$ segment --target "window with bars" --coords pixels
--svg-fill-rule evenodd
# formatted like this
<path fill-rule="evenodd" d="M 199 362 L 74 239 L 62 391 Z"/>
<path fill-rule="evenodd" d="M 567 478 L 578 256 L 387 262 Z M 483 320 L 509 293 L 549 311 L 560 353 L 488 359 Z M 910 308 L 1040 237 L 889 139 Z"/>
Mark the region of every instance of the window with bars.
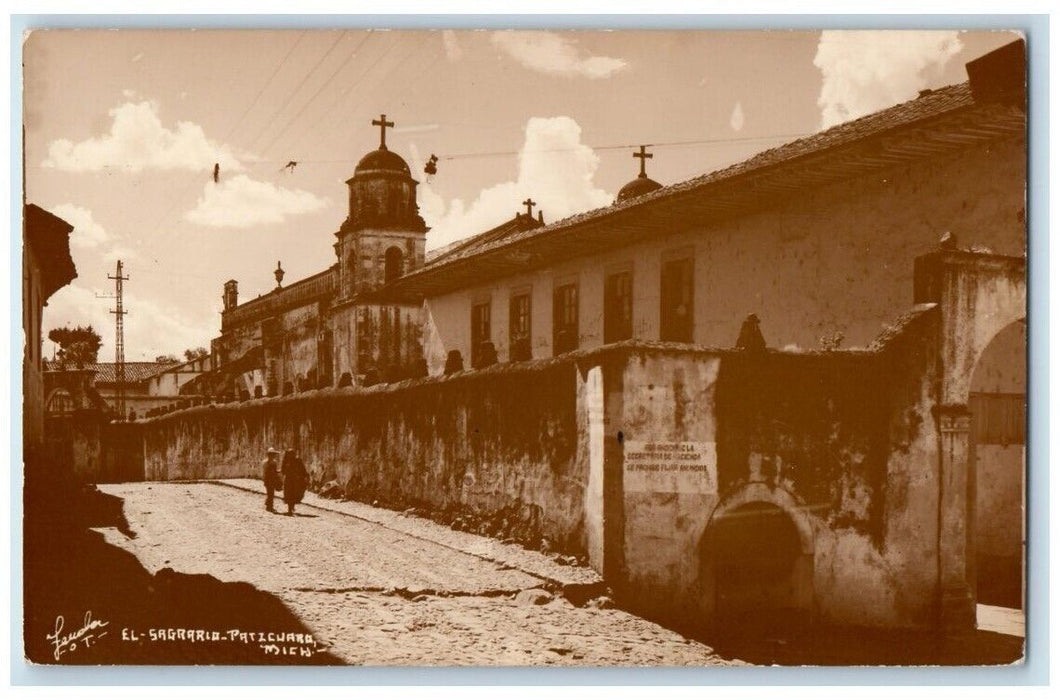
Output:
<path fill-rule="evenodd" d="M 578 345 L 578 285 L 573 283 L 558 286 L 554 289 L 553 310 L 553 354 L 557 355 L 577 349 Z"/>
<path fill-rule="evenodd" d="M 1012 393 L 971 393 L 969 401 L 969 408 L 972 414 L 972 428 L 976 444 L 1009 445 L 1025 445 L 1026 407 L 1026 398 L 1024 394 Z"/>
<path fill-rule="evenodd" d="M 531 296 L 529 292 L 515 294 L 510 298 L 509 315 L 509 352 L 511 361 L 523 361 L 531 359 L 532 355 L 531 334 Z"/>
<path fill-rule="evenodd" d="M 627 270 L 609 275 L 605 278 L 604 303 L 604 344 L 611 343 L 632 339 L 632 273 Z"/>

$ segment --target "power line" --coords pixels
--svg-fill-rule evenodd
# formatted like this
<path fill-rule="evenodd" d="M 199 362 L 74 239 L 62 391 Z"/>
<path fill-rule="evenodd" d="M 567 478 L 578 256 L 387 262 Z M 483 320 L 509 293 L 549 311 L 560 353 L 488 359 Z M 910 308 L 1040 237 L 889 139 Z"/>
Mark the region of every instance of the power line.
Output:
<path fill-rule="evenodd" d="M 439 160 L 455 160 L 518 155 L 528 153 L 542 153 L 571 152 L 585 147 L 595 151 L 605 151 L 638 148 L 642 145 L 657 148 L 665 148 L 708 145 L 722 145 L 801 138 L 812 135 L 810 132 L 801 133 L 766 135 L 750 137 L 733 138 L 702 139 L 648 143 L 635 143 L 593 146 L 588 144 L 570 147 L 531 150 L 533 151 L 520 150 L 461 153 L 437 156 Z M 291 158 L 300 164 L 330 164 L 355 163 L 359 159 L 353 158 L 331 159 L 309 159 Z M 247 165 L 277 164 L 287 162 L 286 160 L 260 159 L 262 160 L 242 161 Z"/>
<path fill-rule="evenodd" d="M 223 140 L 227 141 L 237 128 L 242 121 L 257 103 L 257 102 L 290 57 L 294 50 L 305 36 L 307 30 L 301 30 L 296 39 L 270 75 L 260 88 L 253 99 L 235 122 Z"/>
<path fill-rule="evenodd" d="M 314 133 L 316 129 L 328 116 L 332 116 L 336 112 L 335 108 L 364 78 L 384 58 L 398 45 L 396 41 L 385 48 L 373 62 L 353 81 L 342 91 L 336 97 L 322 112 L 320 117 L 309 126 L 304 132 L 308 134 Z"/>
<path fill-rule="evenodd" d="M 366 34 L 340 65 L 318 88 L 316 92 L 304 103 L 302 107 L 284 126 L 268 144 L 261 149 L 263 153 L 268 151 L 277 140 L 286 133 L 287 129 L 299 118 L 316 98 L 349 63 L 355 57 L 362 46 L 371 34 Z"/>
<path fill-rule="evenodd" d="M 262 136 L 268 132 L 275 121 L 287 108 L 293 99 L 301 90 L 306 83 L 303 78 L 284 101 L 280 109 L 273 113 L 265 127 L 248 145 L 251 147 L 260 140 Z M 336 38 L 330 47 L 322 54 L 309 71 L 305 73 L 305 78 L 310 77 L 335 49 L 342 38 L 349 33 L 344 29 Z"/>
<path fill-rule="evenodd" d="M 270 75 L 262 85 L 258 92 L 241 115 L 233 124 L 223 141 L 227 141 L 230 136 L 234 133 L 260 97 L 268 88 L 290 57 L 296 47 L 305 35 L 306 30 L 302 30 L 298 37 L 288 50 Z M 170 206 L 163 213 L 149 230 L 153 233 L 157 232 L 162 223 L 170 216 L 183 199 L 200 181 L 194 179 L 184 188 L 180 192 L 178 196 L 172 198 Z M 342 37 L 341 33 L 336 41 Z"/>

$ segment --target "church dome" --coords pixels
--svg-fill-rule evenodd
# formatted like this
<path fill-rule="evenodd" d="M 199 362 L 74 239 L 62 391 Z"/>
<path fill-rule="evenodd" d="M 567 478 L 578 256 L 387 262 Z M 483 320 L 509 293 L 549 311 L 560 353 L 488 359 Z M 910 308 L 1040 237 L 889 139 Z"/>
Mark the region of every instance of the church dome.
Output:
<path fill-rule="evenodd" d="M 370 171 L 390 171 L 410 176 L 410 169 L 407 163 L 397 154 L 383 146 L 378 149 L 367 154 L 360 160 L 355 169 L 355 175 Z"/>
<path fill-rule="evenodd" d="M 661 188 L 661 184 L 649 178 L 645 175 L 641 175 L 623 186 L 619 191 L 616 198 L 616 202 L 638 197 Z"/>
<path fill-rule="evenodd" d="M 640 171 L 638 177 L 624 185 L 619 191 L 616 197 L 615 203 L 630 199 L 635 198 L 659 189 L 663 186 L 647 176 L 645 165 L 647 160 L 653 158 L 653 154 L 647 152 L 647 147 L 643 145 L 639 147 L 639 151 L 634 153 L 633 157 L 640 160 Z"/>

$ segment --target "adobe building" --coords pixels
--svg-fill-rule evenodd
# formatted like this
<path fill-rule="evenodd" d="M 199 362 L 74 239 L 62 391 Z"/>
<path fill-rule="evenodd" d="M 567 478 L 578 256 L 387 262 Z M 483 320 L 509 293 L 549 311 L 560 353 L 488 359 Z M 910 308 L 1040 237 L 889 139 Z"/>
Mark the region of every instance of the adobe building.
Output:
<path fill-rule="evenodd" d="M 69 239 L 73 226 L 34 204 L 26 204 L 23 209 L 22 252 L 22 328 L 24 336 L 23 355 L 23 444 L 24 458 L 27 465 L 36 464 L 43 446 L 45 393 L 43 376 L 44 366 L 41 323 L 43 308 L 53 294 L 76 278 L 77 272 L 70 254 Z"/>
<path fill-rule="evenodd" d="M 979 604 L 1022 608 L 1026 376 L 1026 122 L 1023 42 L 1016 42 L 967 65 L 970 80 L 799 140 L 713 173 L 666 187 L 651 180 L 644 165 L 611 206 L 547 224 L 528 212 L 425 260 L 413 182 L 403 161 L 382 146 L 364 158 L 350 181 L 350 215 L 336 235 L 337 264 L 325 272 L 241 305 L 229 282 L 216 370 L 186 385 L 216 396 L 248 400 L 182 410 L 143 423 L 145 475 L 153 479 L 253 476 L 268 444 L 295 446 L 308 464 L 314 485 L 336 480 L 351 498 L 423 508 L 445 522 L 474 520 L 491 534 L 587 556 L 625 605 L 683 625 L 830 624 L 962 629 L 975 626 Z"/>

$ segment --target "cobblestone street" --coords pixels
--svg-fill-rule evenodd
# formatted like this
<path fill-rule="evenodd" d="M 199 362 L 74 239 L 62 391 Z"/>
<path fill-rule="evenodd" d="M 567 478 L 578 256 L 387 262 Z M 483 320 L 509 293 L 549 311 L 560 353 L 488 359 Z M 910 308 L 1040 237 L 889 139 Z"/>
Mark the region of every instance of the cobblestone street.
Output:
<path fill-rule="evenodd" d="M 113 528 L 101 529 L 106 541 L 132 553 L 151 574 L 168 567 L 182 574 L 209 574 L 224 582 L 245 582 L 280 599 L 331 653 L 346 663 L 372 665 L 731 665 L 706 646 L 618 609 L 573 604 L 586 596 L 571 595 L 601 587 L 595 573 L 583 567 L 560 565 L 551 557 L 474 535 L 453 531 L 427 520 L 351 502 L 322 501 L 310 493 L 294 518 L 265 512 L 256 482 L 235 480 L 227 483 L 141 483 L 100 486 L 100 490 L 124 500 L 124 510 L 133 539 Z"/>

